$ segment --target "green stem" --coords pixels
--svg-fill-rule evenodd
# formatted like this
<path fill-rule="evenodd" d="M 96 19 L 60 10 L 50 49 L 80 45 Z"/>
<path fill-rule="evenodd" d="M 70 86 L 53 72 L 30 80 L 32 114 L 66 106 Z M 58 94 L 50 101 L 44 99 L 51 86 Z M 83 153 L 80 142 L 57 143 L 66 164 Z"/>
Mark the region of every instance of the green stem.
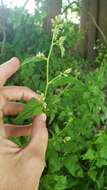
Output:
<path fill-rule="evenodd" d="M 47 83 L 50 85 L 51 84 L 63 74 L 61 74 L 55 77 Z"/>
<path fill-rule="evenodd" d="M 48 56 L 46 66 L 46 82 L 45 95 L 45 99 L 46 97 L 48 92 L 49 82 L 49 65 L 51 56 L 53 49 L 54 45 L 55 33 L 57 32 L 54 31 L 51 44 Z"/>
<path fill-rule="evenodd" d="M 58 97 L 62 96 L 66 90 L 70 87 L 71 84 L 69 84 L 59 93 Z"/>

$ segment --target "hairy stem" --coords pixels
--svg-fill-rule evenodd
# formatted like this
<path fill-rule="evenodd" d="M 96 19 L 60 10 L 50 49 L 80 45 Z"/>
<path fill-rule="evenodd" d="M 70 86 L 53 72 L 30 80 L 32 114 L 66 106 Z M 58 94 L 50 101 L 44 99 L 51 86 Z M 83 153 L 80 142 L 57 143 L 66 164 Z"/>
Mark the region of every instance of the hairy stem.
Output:
<path fill-rule="evenodd" d="M 46 82 L 45 95 L 45 99 L 46 97 L 48 92 L 49 82 L 49 66 L 50 60 L 52 53 L 54 45 L 55 33 L 57 32 L 54 31 L 51 44 L 49 52 L 47 59 L 46 68 Z"/>

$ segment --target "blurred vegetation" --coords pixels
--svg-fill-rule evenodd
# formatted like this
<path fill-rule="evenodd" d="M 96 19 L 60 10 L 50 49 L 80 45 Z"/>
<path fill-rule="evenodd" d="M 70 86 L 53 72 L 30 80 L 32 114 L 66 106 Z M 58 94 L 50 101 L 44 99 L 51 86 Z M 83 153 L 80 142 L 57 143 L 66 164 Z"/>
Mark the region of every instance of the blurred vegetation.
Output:
<path fill-rule="evenodd" d="M 48 90 L 45 99 L 47 106 L 47 124 L 49 132 L 49 143 L 46 158 L 47 164 L 40 183 L 40 190 L 97 190 L 103 190 L 107 189 L 107 114 L 106 91 L 107 69 L 107 48 L 102 44 L 98 43 L 95 48 L 97 53 L 95 60 L 93 61 L 80 57 L 77 52 L 77 45 L 84 36 L 79 31 L 79 24 L 76 24 L 68 17 L 67 12 L 75 12 L 79 17 L 80 13 L 80 9 L 78 2 L 71 5 L 72 6 L 63 7 L 63 15 L 54 20 L 51 34 L 46 33 L 44 27 L 44 18 L 46 17 L 46 13 L 42 7 L 34 12 L 34 14 L 29 14 L 24 8 L 9 8 L 5 6 L 0 6 L 0 48 L 1 52 L 0 57 L 0 64 L 13 56 L 18 56 L 22 62 L 21 68 L 17 74 L 9 81 L 7 85 L 23 85 L 31 88 L 41 94 L 44 94 L 46 88 L 47 68 L 46 70 L 47 56 L 49 59 L 49 81 Z M 21 146 L 25 146 L 28 141 L 28 137 L 22 137 L 20 138 L 13 138 L 14 141 Z M 51 55 L 49 58 L 50 47 L 52 47 Z M 54 35 L 54 39 L 51 43 L 52 37 Z M 6 119 L 12 121 L 11 117 Z"/>

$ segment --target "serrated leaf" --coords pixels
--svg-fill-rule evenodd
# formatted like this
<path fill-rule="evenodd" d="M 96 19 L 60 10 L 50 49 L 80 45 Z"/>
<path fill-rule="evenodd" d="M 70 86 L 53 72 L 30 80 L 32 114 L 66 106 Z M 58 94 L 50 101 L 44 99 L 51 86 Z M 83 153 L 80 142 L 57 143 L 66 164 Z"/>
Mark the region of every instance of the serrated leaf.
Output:
<path fill-rule="evenodd" d="M 74 77 L 70 76 L 60 76 L 56 78 L 49 84 L 51 84 L 56 87 L 58 86 L 65 85 L 69 83 L 73 83 L 73 85 L 76 81 L 76 79 Z"/>
<path fill-rule="evenodd" d="M 95 151 L 91 148 L 90 147 L 84 156 L 83 155 L 83 160 L 94 160 L 95 158 Z"/>
<path fill-rule="evenodd" d="M 78 162 L 78 160 L 77 156 L 72 155 L 74 156 L 73 157 L 71 156 L 66 159 L 64 165 L 71 175 L 75 177 L 83 177 L 83 171 Z"/>
<path fill-rule="evenodd" d="M 97 172 L 96 168 L 94 167 L 93 167 L 89 169 L 88 174 L 91 179 L 95 182 L 96 182 Z"/>
<path fill-rule="evenodd" d="M 41 115 L 39 114 L 43 113 L 43 108 L 42 104 L 38 101 L 35 99 L 33 98 L 28 102 L 27 103 L 24 107 L 24 110 L 19 114 L 15 120 L 15 123 L 21 123 L 28 119 L 32 118 L 34 116 Z"/>

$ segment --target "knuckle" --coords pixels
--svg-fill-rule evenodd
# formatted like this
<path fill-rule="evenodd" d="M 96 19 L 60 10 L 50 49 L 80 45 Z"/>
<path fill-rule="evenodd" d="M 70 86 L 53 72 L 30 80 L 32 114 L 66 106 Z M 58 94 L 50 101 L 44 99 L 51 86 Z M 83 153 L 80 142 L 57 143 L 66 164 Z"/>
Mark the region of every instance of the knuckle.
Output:
<path fill-rule="evenodd" d="M 26 93 L 24 94 L 29 94 L 33 99 L 33 97 L 39 100 L 42 100 L 41 95 L 38 94 L 28 87 L 22 86 L 22 90 Z"/>
<path fill-rule="evenodd" d="M 29 88 L 27 87 L 22 86 L 21 89 L 23 93 L 23 98 L 27 100 L 29 100 L 31 98 L 35 97 L 35 92 Z"/>

